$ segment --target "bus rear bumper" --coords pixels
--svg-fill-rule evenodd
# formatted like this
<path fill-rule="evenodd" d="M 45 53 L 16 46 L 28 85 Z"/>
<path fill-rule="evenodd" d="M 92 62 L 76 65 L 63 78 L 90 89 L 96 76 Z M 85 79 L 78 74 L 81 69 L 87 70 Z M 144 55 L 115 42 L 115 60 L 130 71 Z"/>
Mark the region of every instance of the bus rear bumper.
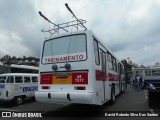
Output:
<path fill-rule="evenodd" d="M 40 102 L 51 103 L 73 103 L 88 104 L 95 104 L 94 101 L 94 93 L 83 93 L 67 92 L 69 93 L 65 92 L 44 92 L 39 91 L 35 92 L 35 95 L 36 101 Z"/>

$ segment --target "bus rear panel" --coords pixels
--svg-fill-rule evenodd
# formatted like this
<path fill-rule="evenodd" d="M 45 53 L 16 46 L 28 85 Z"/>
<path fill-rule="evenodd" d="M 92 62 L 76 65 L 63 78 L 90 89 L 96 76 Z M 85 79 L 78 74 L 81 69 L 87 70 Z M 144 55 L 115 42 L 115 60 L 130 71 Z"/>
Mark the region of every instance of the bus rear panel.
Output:
<path fill-rule="evenodd" d="M 109 70 L 108 54 L 108 50 L 96 39 L 91 31 L 78 31 L 71 34 L 60 35 L 55 37 L 51 39 L 45 40 L 42 47 L 40 65 L 39 69 L 40 73 L 40 78 L 38 90 L 35 94 L 36 100 L 40 102 L 53 103 L 71 103 L 88 104 L 101 105 L 110 100 L 114 98 L 112 94 L 118 95 L 122 90 L 124 82 L 122 76 L 122 72 L 120 69 L 121 64 L 113 55 L 110 51 L 109 51 L 111 60 L 114 58 L 114 62 L 110 63 L 118 69 Z M 116 77 L 111 77 L 117 79 L 109 79 L 110 74 Z"/>
<path fill-rule="evenodd" d="M 88 40 L 89 36 L 84 32 L 82 33 L 78 33 L 71 35 L 62 36 L 51 39 L 44 42 L 42 53 L 40 68 L 40 79 L 39 86 L 40 86 L 37 92 L 36 93 L 36 100 L 40 102 L 59 103 L 76 103 L 91 104 L 95 104 L 94 97 L 95 96 L 94 91 L 93 80 L 95 79 L 91 73 L 94 74 L 93 71 L 94 61 L 90 56 L 93 54 L 92 51 L 88 49 L 91 48 L 91 45 L 88 45 Z M 65 66 L 70 65 L 70 69 L 69 69 Z M 54 69 L 56 65 L 57 69 Z"/>

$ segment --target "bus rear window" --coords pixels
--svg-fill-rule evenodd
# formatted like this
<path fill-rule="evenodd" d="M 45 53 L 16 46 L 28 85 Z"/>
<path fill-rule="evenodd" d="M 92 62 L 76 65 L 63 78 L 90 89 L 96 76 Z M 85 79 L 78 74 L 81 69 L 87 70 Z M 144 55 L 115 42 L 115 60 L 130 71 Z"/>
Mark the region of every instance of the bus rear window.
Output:
<path fill-rule="evenodd" d="M 49 40 L 45 41 L 44 44 L 43 48 L 42 63 L 54 63 L 70 61 L 75 61 L 86 60 L 86 35 L 84 34 L 80 34 L 82 35 L 76 35 L 66 36 Z"/>

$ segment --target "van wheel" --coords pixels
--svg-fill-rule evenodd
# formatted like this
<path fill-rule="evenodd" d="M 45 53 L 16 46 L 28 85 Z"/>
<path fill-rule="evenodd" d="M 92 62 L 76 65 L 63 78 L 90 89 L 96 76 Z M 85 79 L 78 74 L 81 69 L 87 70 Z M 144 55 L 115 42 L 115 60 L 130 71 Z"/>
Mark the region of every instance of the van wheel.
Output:
<path fill-rule="evenodd" d="M 17 96 L 19 97 L 15 97 L 14 101 L 16 105 L 20 105 L 24 102 L 24 98 L 21 96 Z"/>
<path fill-rule="evenodd" d="M 110 100 L 111 104 L 113 104 L 115 103 L 115 90 L 114 86 L 112 86 L 111 91 L 111 102 Z"/>

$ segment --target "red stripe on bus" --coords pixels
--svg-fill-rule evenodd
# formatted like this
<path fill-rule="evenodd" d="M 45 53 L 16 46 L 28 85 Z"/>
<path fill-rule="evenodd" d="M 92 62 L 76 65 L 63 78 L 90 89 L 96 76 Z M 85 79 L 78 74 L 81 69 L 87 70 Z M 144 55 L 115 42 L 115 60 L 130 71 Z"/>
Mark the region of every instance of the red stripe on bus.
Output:
<path fill-rule="evenodd" d="M 118 75 L 112 74 L 113 73 L 108 73 L 108 80 L 111 81 L 118 81 Z"/>
<path fill-rule="evenodd" d="M 106 81 L 107 80 L 105 76 L 106 76 L 103 71 L 99 70 L 95 70 L 96 78 L 97 81 Z"/>

